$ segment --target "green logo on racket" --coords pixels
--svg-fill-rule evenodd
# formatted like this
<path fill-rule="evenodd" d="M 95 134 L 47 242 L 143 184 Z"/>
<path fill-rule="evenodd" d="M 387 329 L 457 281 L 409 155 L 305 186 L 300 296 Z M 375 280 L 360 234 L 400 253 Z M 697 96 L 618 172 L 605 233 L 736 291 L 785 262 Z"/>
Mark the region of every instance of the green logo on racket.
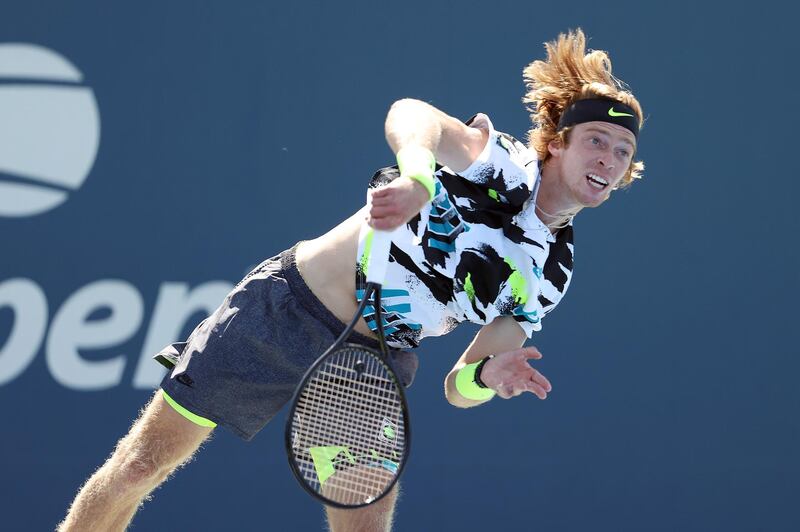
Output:
<path fill-rule="evenodd" d="M 313 447 L 309 449 L 318 479 L 321 485 L 335 473 L 335 464 L 340 453 L 344 453 L 344 457 L 349 463 L 354 465 L 357 462 L 346 446 L 331 446 L 329 447 Z"/>
<path fill-rule="evenodd" d="M 389 419 L 384 416 L 382 423 L 381 433 L 379 436 L 379 440 L 389 443 L 394 444 L 396 440 L 397 436 L 397 428 L 396 424 Z"/>
<path fill-rule="evenodd" d="M 353 455 L 347 446 L 321 446 L 308 448 L 320 486 L 336 473 L 337 467 L 343 464 L 348 464 L 355 467 L 358 464 L 381 467 L 396 475 L 399 465 L 397 462 L 381 456 L 375 449 L 370 449 L 369 454 L 361 455 Z M 395 458 L 398 458 L 396 453 L 392 452 Z"/>

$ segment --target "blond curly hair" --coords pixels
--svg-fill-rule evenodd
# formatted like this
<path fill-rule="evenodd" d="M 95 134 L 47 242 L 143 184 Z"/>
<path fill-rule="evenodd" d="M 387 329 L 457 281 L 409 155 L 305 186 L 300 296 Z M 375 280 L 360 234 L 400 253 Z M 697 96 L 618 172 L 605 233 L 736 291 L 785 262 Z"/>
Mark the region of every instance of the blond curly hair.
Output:
<path fill-rule="evenodd" d="M 597 50 L 586 52 L 586 39 L 582 30 L 578 29 L 558 36 L 556 40 L 545 44 L 547 55 L 546 61 L 537 60 L 524 67 L 523 76 L 527 89 L 523 101 L 531 112 L 533 126 L 528 133 L 530 147 L 535 150 L 543 162 L 549 157 L 548 144 L 556 138 L 566 146 L 569 140 L 570 127 L 557 131 L 558 122 L 565 109 L 574 102 L 583 99 L 603 97 L 623 103 L 633 109 L 641 125 L 644 118 L 640 103 L 628 89 L 625 83 L 613 76 L 611 62 L 606 52 Z M 622 188 L 628 186 L 635 180 L 642 177 L 644 162 L 633 160 L 621 183 Z"/>

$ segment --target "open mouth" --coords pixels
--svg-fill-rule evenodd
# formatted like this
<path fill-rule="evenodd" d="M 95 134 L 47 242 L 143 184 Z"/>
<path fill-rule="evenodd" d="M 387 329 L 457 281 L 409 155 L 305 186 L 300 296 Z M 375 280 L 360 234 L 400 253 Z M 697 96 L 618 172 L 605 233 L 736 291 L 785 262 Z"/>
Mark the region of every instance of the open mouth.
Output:
<path fill-rule="evenodd" d="M 609 184 L 607 180 L 595 174 L 589 174 L 585 175 L 587 180 L 591 186 L 599 190 L 606 188 Z"/>

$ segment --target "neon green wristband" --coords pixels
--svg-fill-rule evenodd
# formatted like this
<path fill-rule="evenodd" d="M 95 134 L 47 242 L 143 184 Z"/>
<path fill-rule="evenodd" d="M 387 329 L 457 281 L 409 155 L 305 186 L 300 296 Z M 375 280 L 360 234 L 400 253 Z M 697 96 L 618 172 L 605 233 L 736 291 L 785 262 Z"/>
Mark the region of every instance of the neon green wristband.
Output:
<path fill-rule="evenodd" d="M 431 151 L 420 146 L 412 146 L 403 147 L 396 155 L 397 160 L 401 176 L 409 177 L 421 183 L 427 190 L 432 201 L 435 194 L 435 187 L 433 179 L 433 174 L 435 167 L 435 158 Z"/>
<path fill-rule="evenodd" d="M 457 372 L 455 382 L 456 388 L 461 395 L 468 399 L 479 401 L 484 401 L 492 398 L 497 393 L 490 388 L 482 388 L 476 383 L 475 376 L 476 370 L 483 360 L 465 366 Z"/>

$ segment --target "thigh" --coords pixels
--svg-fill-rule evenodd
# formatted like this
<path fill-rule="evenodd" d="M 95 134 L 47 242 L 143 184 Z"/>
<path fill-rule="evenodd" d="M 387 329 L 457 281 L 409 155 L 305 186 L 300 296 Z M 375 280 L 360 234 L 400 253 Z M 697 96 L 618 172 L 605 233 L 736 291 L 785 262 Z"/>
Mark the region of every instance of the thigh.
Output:
<path fill-rule="evenodd" d="M 249 440 L 270 421 L 291 398 L 297 385 L 313 362 L 336 338 L 330 328 L 319 320 L 296 295 L 286 279 L 287 273 L 280 259 L 270 259 L 254 270 L 228 295 L 218 309 L 194 330 L 185 343 L 174 344 L 158 355 L 169 351 L 177 363 L 161 383 L 161 388 L 172 400 L 191 413 L 231 430 L 245 440 Z"/>

